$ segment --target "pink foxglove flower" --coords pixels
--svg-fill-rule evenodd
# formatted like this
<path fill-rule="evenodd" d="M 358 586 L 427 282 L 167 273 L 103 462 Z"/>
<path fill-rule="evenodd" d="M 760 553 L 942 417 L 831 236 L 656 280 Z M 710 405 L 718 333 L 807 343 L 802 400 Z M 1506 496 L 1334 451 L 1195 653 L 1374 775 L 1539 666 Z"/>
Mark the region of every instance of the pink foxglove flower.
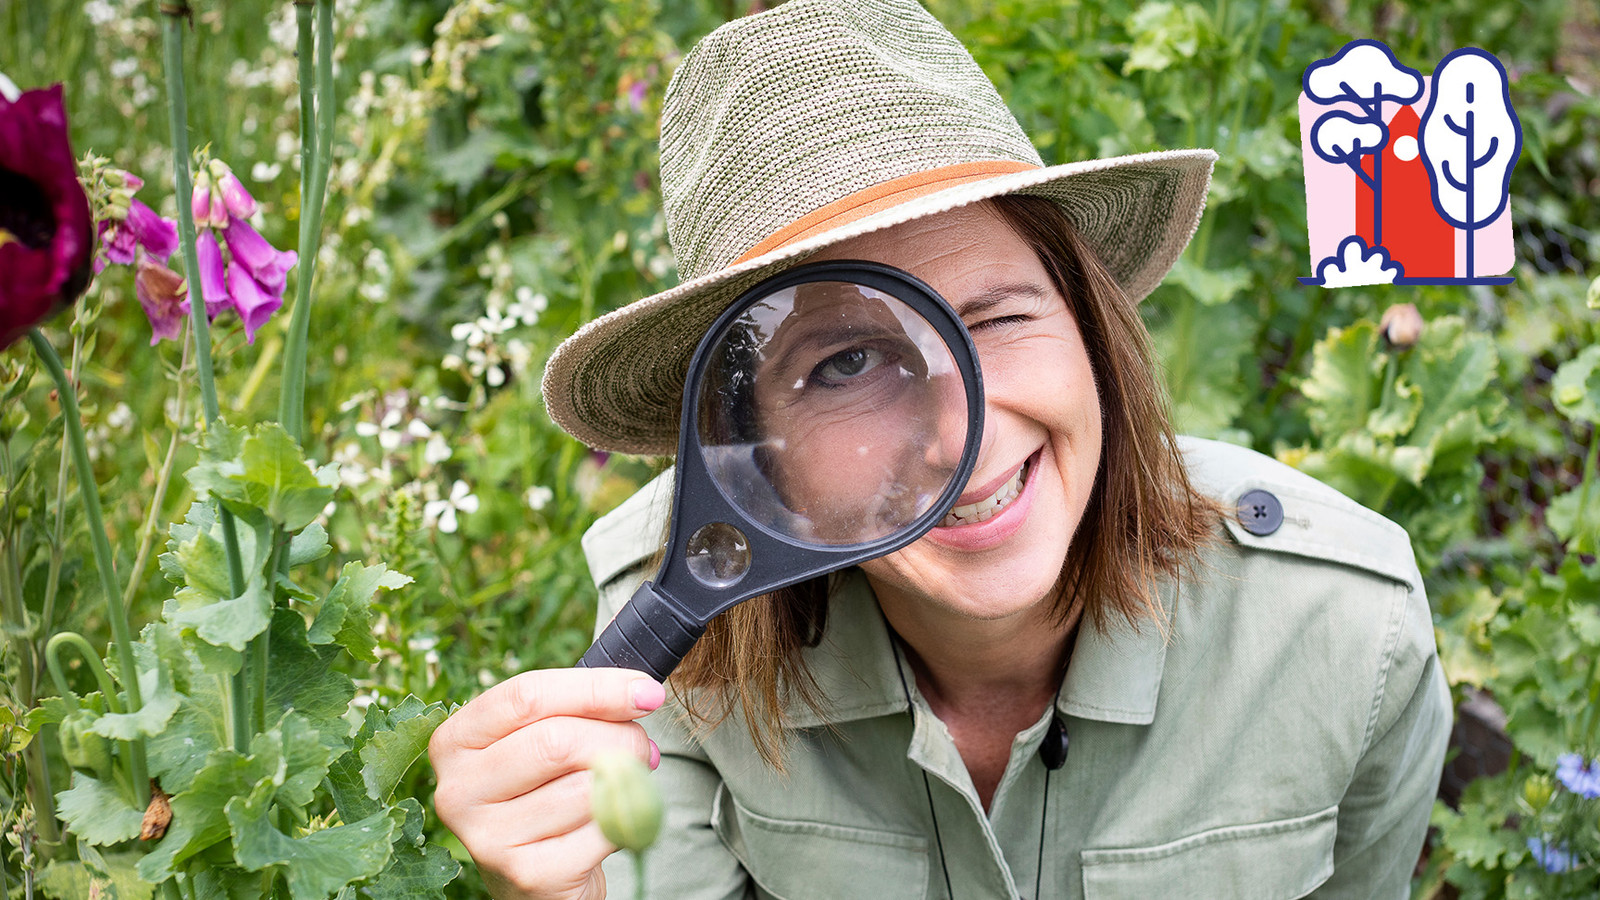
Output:
<path fill-rule="evenodd" d="M 220 312 L 233 306 L 225 280 L 224 265 L 221 249 L 213 232 L 205 230 L 197 238 L 197 258 L 202 292 L 208 320 L 214 320 Z"/>
<path fill-rule="evenodd" d="M 178 247 L 178 236 L 175 222 L 161 217 L 141 201 L 132 200 L 125 218 L 102 220 L 100 231 L 106 250 L 107 257 L 112 263 L 131 264 L 135 262 L 135 248 L 139 247 L 164 263 Z"/>
<path fill-rule="evenodd" d="M 233 306 L 244 324 L 247 342 L 253 343 L 256 332 L 282 304 L 281 291 L 275 294 L 265 291 L 243 264 L 236 252 L 227 268 L 227 282 Z"/>
<path fill-rule="evenodd" d="M 204 226 L 208 220 L 211 208 L 211 192 L 208 180 L 202 177 L 195 180 L 191 197 L 191 211 L 197 226 Z"/>
<path fill-rule="evenodd" d="M 227 214 L 240 219 L 247 219 L 256 213 L 257 203 L 230 169 L 218 160 L 212 160 L 211 164 L 217 193 L 223 202 Z"/>
<path fill-rule="evenodd" d="M 135 280 L 136 295 L 150 323 L 152 330 L 151 346 L 163 339 L 176 339 L 180 337 L 183 319 L 188 307 L 187 292 L 182 276 L 165 265 L 145 257 L 140 259 Z"/>
<path fill-rule="evenodd" d="M 91 274 L 92 221 L 88 200 L 77 176 L 77 166 L 69 142 L 61 85 L 22 93 L 13 99 L 0 91 L 0 274 L 0 348 L 6 347 L 29 330 L 72 303 L 87 287 Z"/>
<path fill-rule="evenodd" d="M 286 283 L 288 271 L 296 264 L 298 257 L 296 251 L 279 251 L 271 245 L 244 220 L 231 216 L 222 232 L 235 263 L 242 263 L 265 292 L 281 299 Z"/>

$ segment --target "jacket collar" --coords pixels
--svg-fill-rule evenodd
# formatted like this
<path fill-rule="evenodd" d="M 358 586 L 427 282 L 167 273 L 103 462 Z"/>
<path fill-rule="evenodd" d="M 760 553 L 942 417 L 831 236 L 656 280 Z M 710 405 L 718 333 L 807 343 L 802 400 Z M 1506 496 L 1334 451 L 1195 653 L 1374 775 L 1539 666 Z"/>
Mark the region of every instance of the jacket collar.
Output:
<path fill-rule="evenodd" d="M 805 650 L 803 656 L 825 699 L 826 715 L 819 715 L 792 693 L 785 699 L 785 713 L 790 727 L 805 728 L 837 724 L 906 711 L 907 704 L 891 636 L 867 579 L 858 568 L 845 571 L 831 596 L 825 633 L 817 646 Z M 1079 632 L 1057 702 L 1057 710 L 1064 715 L 1121 724 L 1148 724 L 1153 721 L 1167 649 L 1166 635 L 1151 622 L 1137 631 L 1118 619 L 1105 632 L 1085 624 Z M 1164 589 L 1162 599 L 1170 622 L 1174 593 Z"/>

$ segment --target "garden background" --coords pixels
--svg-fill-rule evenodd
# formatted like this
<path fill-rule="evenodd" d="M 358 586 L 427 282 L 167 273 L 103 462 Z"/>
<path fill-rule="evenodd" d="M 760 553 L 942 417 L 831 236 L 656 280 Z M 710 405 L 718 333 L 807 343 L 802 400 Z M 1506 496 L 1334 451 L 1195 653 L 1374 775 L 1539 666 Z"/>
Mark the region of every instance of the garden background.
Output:
<path fill-rule="evenodd" d="M 1594 711 L 1600 704 L 1600 486 L 1594 473 L 1599 398 L 1600 10 L 1586 2 L 1216 0 L 1206 3 L 1111 0 L 929 0 L 1000 88 L 1047 163 L 1175 147 L 1212 146 L 1221 154 L 1205 218 L 1189 252 L 1143 308 L 1164 364 L 1181 431 L 1248 444 L 1316 475 L 1410 529 L 1427 582 L 1444 662 L 1458 700 L 1509 713 L 1510 768 L 1439 805 L 1416 896 L 1596 896 L 1600 891 L 1600 805 L 1560 774 L 1562 754 L 1600 755 Z M 676 282 L 660 211 L 655 142 L 662 92 L 679 55 L 718 23 L 752 10 L 747 0 L 350 0 L 335 6 L 337 113 L 311 329 L 304 455 L 339 465 L 337 490 L 321 516 L 333 550 L 298 576 L 314 595 L 330 589 L 347 561 L 381 562 L 415 580 L 373 601 L 374 662 L 341 659 L 356 691 L 350 721 L 407 698 L 458 703 L 522 669 L 571 664 L 588 644 L 595 600 L 578 541 L 584 529 L 664 463 L 588 452 L 549 423 L 537 381 L 550 350 L 583 321 Z M 1295 104 L 1303 68 L 1357 37 L 1376 37 L 1425 74 L 1454 47 L 1480 45 L 1505 62 L 1526 142 L 1510 188 L 1518 254 L 1511 286 L 1315 289 L 1294 280 L 1310 272 Z M 7 608 L 4 768 L 4 890 L 76 897 L 94 881 L 123 896 L 150 896 L 126 874 L 150 846 L 137 841 L 48 843 L 24 795 L 24 713 L 49 694 L 39 651 L 53 632 L 76 629 L 102 648 L 111 636 L 77 506 L 54 501 L 69 485 L 54 390 L 24 341 L 0 354 L 0 562 L 26 609 Z M 178 340 L 153 344 L 127 268 L 113 267 L 46 332 L 73 362 L 113 549 L 136 627 L 158 619 L 174 588 L 154 559 L 197 495 L 183 474 L 199 460 L 192 362 Z M 175 216 L 159 15 L 150 0 L 8 0 L 0 10 L 0 70 L 25 89 L 64 81 L 74 147 L 145 177 L 140 199 Z M 186 50 L 192 142 L 229 163 L 261 204 L 257 226 L 276 246 L 295 246 L 300 192 L 295 10 L 289 0 L 199 2 Z M 237 426 L 273 417 L 288 308 L 248 341 L 235 318 L 219 318 L 212 335 L 222 416 Z M 1393 347 L 1378 335 L 1383 310 L 1409 301 L 1428 322 L 1416 347 Z M 424 831 L 466 865 L 444 894 L 484 896 L 463 849 L 428 815 Z M 424 759 L 396 776 L 395 796 L 429 801 L 433 782 Z M 303 838 L 337 819 L 326 809 L 285 827 Z M 44 742 L 57 792 L 73 777 L 51 742 Z M 91 673 L 76 664 L 66 674 L 91 691 Z"/>

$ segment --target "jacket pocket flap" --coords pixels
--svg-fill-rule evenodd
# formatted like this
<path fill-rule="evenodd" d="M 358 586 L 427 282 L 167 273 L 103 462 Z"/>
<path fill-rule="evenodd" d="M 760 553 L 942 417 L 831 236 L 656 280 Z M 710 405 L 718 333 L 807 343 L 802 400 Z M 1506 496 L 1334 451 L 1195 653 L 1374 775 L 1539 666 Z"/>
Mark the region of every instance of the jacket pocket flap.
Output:
<path fill-rule="evenodd" d="M 1140 848 L 1083 850 L 1080 855 L 1085 900 L 1171 896 L 1197 898 L 1259 898 L 1263 900 L 1291 900 L 1307 895 L 1332 875 L 1338 810 L 1336 806 L 1305 816 L 1257 824 L 1216 828 L 1161 845 Z"/>
<path fill-rule="evenodd" d="M 723 784 L 714 799 L 711 818 L 715 832 L 738 859 L 763 892 L 780 900 L 828 900 L 862 895 L 865 887 L 876 900 L 925 897 L 929 863 L 927 840 L 920 836 L 804 820 L 777 819 L 744 808 Z"/>

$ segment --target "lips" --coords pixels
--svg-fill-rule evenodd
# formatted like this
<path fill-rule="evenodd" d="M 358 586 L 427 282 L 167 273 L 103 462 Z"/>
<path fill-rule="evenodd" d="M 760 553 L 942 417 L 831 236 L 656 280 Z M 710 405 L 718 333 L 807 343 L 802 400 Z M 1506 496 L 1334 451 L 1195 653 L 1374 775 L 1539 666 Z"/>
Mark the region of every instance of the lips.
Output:
<path fill-rule="evenodd" d="M 941 523 L 940 527 L 955 527 L 987 521 L 1004 509 L 1020 495 L 1026 476 L 1029 464 L 1026 460 L 1014 473 L 989 495 L 970 503 L 954 506 Z"/>

